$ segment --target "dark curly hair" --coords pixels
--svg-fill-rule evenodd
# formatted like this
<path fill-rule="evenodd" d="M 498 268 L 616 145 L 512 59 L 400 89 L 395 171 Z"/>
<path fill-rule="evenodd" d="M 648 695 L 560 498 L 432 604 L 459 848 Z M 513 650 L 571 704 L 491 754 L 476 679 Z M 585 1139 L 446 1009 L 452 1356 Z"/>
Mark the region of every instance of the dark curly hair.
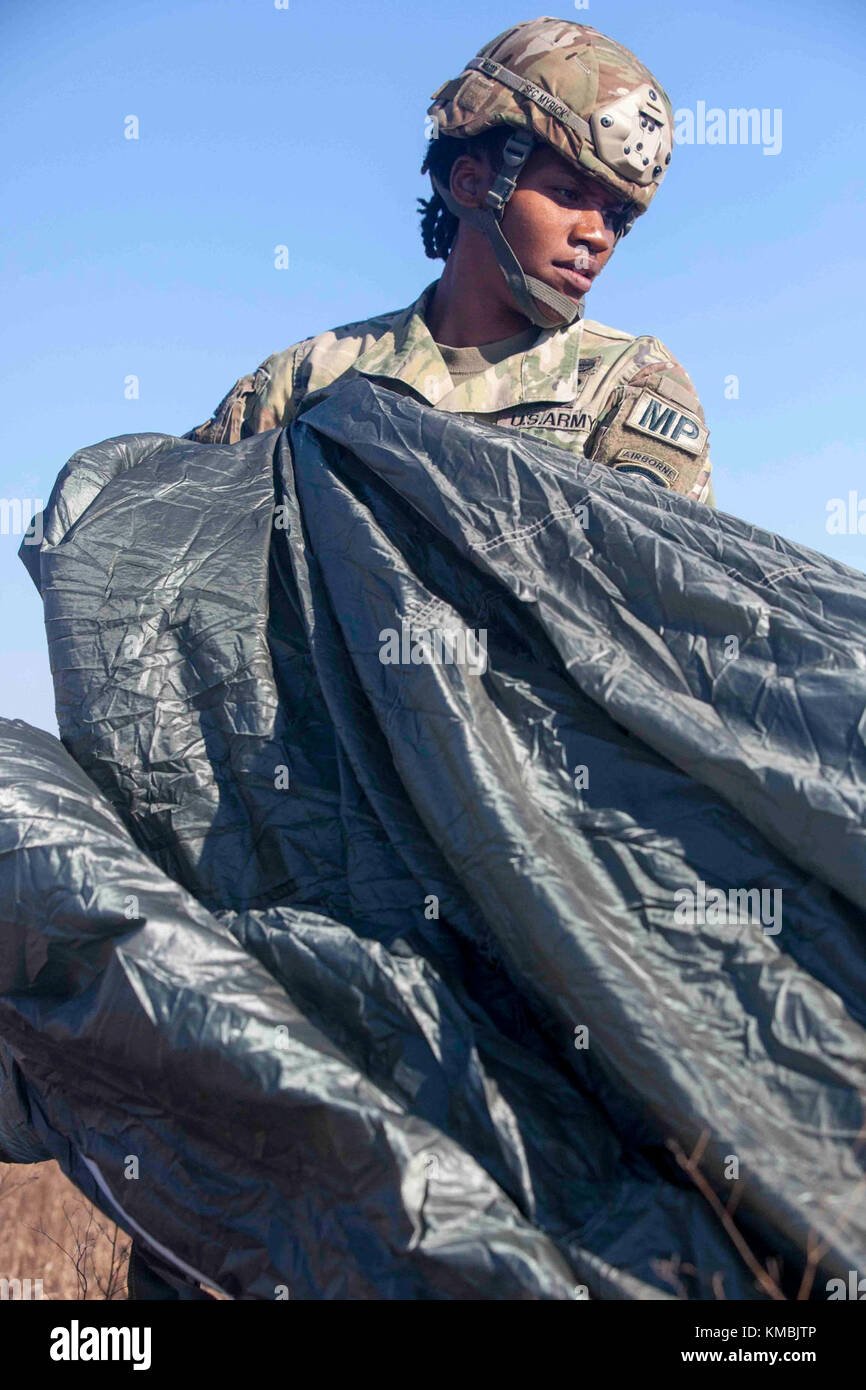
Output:
<path fill-rule="evenodd" d="M 446 135 L 436 136 L 429 142 L 421 172 L 431 171 L 445 187 L 449 185 L 452 168 L 460 154 L 489 160 L 494 173 L 498 173 L 501 167 L 502 150 L 513 129 L 510 125 L 501 125 L 487 130 L 469 140 Z M 458 219 L 447 209 L 435 189 L 429 199 L 417 198 L 421 218 L 421 232 L 427 258 L 447 260 L 453 245 L 459 225 Z"/>

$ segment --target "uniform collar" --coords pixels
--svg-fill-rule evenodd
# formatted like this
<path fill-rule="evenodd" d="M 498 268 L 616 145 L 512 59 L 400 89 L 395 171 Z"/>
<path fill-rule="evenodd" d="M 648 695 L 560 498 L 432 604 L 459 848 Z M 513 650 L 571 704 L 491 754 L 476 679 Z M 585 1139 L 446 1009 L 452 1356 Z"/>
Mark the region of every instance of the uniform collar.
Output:
<path fill-rule="evenodd" d="M 397 315 L 390 329 L 354 362 L 355 371 L 365 375 L 402 382 L 429 404 L 456 412 L 490 413 L 528 402 L 569 402 L 578 396 L 578 365 L 583 323 L 582 317 L 566 328 L 541 330 L 537 342 L 527 351 L 514 355 L 455 385 L 425 321 L 425 313 L 438 281 L 431 282 L 417 299 Z"/>

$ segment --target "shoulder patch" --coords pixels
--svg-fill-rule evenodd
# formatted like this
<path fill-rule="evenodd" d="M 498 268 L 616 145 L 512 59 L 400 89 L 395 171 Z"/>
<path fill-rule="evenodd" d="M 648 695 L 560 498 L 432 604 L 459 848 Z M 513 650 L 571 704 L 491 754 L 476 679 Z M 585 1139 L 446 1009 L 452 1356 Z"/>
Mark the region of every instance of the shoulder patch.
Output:
<path fill-rule="evenodd" d="M 645 389 L 640 394 L 623 424 L 628 428 L 661 439 L 690 454 L 700 455 L 708 439 L 708 431 L 695 415 Z"/>
<path fill-rule="evenodd" d="M 610 466 L 616 471 L 638 475 L 669 489 L 674 487 L 679 476 L 679 470 L 670 463 L 655 457 L 633 449 L 624 449 L 617 453 L 611 461 Z"/>

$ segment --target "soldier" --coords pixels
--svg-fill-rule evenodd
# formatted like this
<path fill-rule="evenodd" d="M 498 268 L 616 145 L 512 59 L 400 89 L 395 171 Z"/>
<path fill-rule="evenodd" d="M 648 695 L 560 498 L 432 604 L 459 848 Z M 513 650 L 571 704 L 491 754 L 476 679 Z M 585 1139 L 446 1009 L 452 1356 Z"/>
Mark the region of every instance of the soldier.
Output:
<path fill-rule="evenodd" d="M 254 374 L 239 379 L 208 421 L 185 436 L 203 442 L 230 442 L 289 423 L 304 397 L 354 375 L 365 375 L 429 405 L 550 442 L 714 506 L 705 416 L 689 376 L 657 337 L 632 335 L 583 318 L 583 298 L 636 218 L 648 208 L 672 158 L 673 110 L 665 90 L 629 50 L 588 26 L 546 17 L 518 24 L 492 41 L 454 78 L 438 89 L 429 110 L 433 130 L 421 171 L 430 174 L 433 196 L 421 201 L 423 241 L 428 258 L 445 260 L 445 271 L 407 308 L 325 332 L 269 357 Z"/>

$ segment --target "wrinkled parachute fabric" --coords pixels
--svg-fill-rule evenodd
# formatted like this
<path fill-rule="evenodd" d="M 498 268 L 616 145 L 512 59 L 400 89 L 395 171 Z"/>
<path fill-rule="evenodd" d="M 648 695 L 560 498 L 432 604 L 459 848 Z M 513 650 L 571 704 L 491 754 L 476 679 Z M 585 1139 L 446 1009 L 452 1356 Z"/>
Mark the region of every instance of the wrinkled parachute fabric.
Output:
<path fill-rule="evenodd" d="M 177 1271 L 236 1297 L 326 1299 L 816 1298 L 866 1260 L 866 942 L 866 753 L 866 577 L 815 553 L 647 483 L 355 380 L 310 403 L 291 428 L 216 447 L 152 433 L 119 437 L 79 452 L 62 472 L 46 511 L 42 547 L 21 548 L 43 598 L 62 742 L 20 721 L 0 721 L 0 1031 L 16 1115 L 89 1198 Z M 467 634 L 461 650 L 433 647 L 435 631 Z"/>

